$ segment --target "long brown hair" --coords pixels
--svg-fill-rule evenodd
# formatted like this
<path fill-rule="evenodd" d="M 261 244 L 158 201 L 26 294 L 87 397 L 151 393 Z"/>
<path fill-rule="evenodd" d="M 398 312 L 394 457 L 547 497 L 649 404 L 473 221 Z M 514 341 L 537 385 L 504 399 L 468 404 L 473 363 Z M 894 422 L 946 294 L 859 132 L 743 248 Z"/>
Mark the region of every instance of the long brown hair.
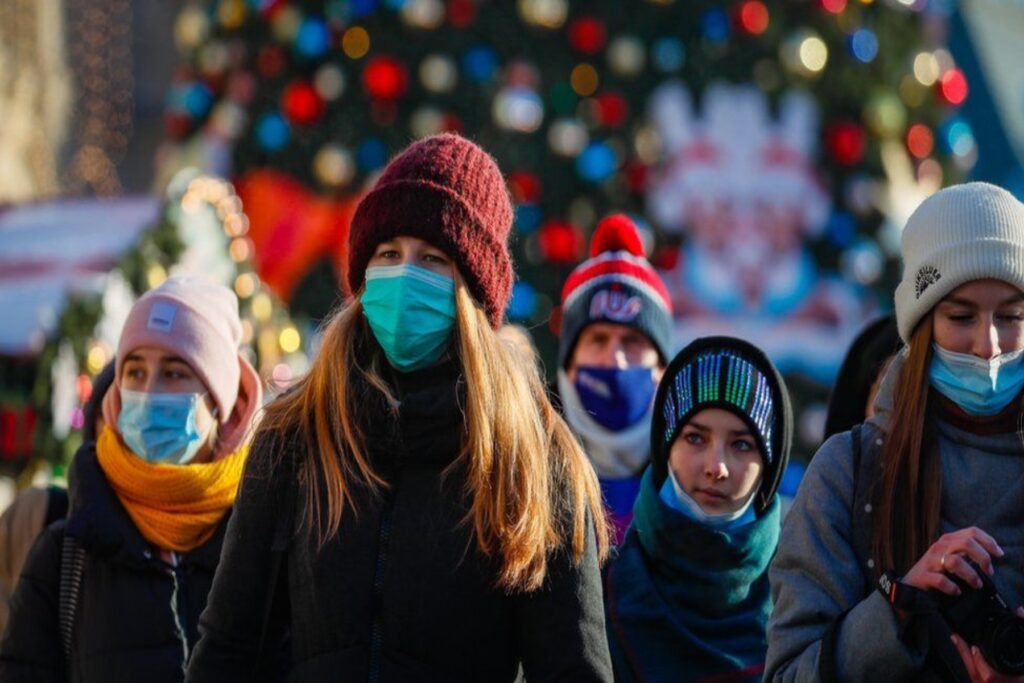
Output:
<path fill-rule="evenodd" d="M 875 573 L 891 570 L 903 575 L 925 553 L 938 535 L 942 488 L 940 461 L 931 427 L 934 423 L 929 398 L 928 368 L 932 357 L 933 325 L 931 313 L 922 319 L 912 334 L 893 394 L 893 409 L 888 421 L 887 434 L 882 453 L 881 476 L 875 496 L 877 515 L 872 532 L 872 549 L 876 562 Z"/>
<path fill-rule="evenodd" d="M 481 306 L 473 299 L 461 277 L 456 273 L 456 329 L 452 349 L 465 377 L 465 434 L 458 462 L 465 466 L 466 488 L 471 504 L 466 522 L 472 526 L 477 545 L 484 554 L 501 560 L 496 585 L 508 591 L 533 590 L 543 585 L 549 557 L 563 547 L 577 563 L 582 557 L 588 533 L 596 533 L 598 556 L 602 561 L 607 555 L 609 533 L 596 475 L 569 429 L 550 402 L 536 362 L 499 339 Z M 300 484 L 306 495 L 306 521 L 321 546 L 337 534 L 343 514 L 356 513 L 353 492 L 359 486 L 378 494 L 388 483 L 373 469 L 367 452 L 364 415 L 368 401 L 360 387 L 369 387 L 390 405 L 397 405 L 383 376 L 386 360 L 366 324 L 357 293 L 352 302 L 334 314 L 325 327 L 319 352 L 306 376 L 268 407 L 259 432 L 296 434 L 305 447 L 300 456 Z M 320 491 L 326 491 L 326 505 L 321 501 Z"/>

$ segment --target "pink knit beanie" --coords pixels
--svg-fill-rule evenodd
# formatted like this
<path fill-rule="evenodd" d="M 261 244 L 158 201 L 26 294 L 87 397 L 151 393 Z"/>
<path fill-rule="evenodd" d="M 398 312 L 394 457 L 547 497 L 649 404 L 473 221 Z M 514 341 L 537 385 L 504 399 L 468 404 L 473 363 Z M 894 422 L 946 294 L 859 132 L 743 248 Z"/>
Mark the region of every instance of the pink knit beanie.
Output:
<path fill-rule="evenodd" d="M 201 278 L 189 277 L 173 277 L 141 297 L 132 308 L 122 331 L 117 351 L 114 390 L 108 391 L 104 401 L 104 418 L 108 425 L 115 426 L 120 412 L 120 381 L 124 360 L 133 350 L 143 347 L 155 347 L 177 354 L 192 368 L 208 390 L 216 408 L 219 422 L 218 454 L 233 452 L 241 443 L 254 414 L 261 404 L 262 390 L 256 370 L 239 354 L 242 332 L 236 296 L 226 287 Z"/>

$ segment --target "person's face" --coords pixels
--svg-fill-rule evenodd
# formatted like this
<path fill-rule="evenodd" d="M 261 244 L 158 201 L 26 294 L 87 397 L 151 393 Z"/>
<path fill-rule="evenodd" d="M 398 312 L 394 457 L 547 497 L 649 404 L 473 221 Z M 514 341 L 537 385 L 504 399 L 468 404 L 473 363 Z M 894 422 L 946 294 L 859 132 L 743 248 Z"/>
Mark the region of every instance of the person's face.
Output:
<path fill-rule="evenodd" d="M 647 367 L 651 369 L 655 382 L 659 382 L 665 368 L 660 361 L 657 349 L 647 336 L 634 328 L 618 324 L 599 322 L 585 326 L 578 339 L 569 364 L 567 373 L 570 380 L 575 382 L 577 366 L 586 366 L 625 369 L 635 367 Z"/>
<path fill-rule="evenodd" d="M 455 268 L 452 260 L 441 250 L 419 238 L 404 236 L 399 236 L 379 244 L 369 262 L 367 267 L 406 265 L 414 265 L 447 277 L 454 278 Z"/>
<path fill-rule="evenodd" d="M 145 393 L 178 394 L 203 393 L 203 399 L 197 403 L 196 426 L 204 441 L 208 442 L 218 426 L 217 420 L 213 413 L 212 400 L 203 382 L 186 361 L 175 354 L 155 347 L 139 347 L 128 354 L 122 365 L 120 376 L 120 388 Z M 192 460 L 199 461 L 208 454 L 205 446 Z"/>
<path fill-rule="evenodd" d="M 754 437 L 745 423 L 735 414 L 726 410 L 714 408 L 699 411 L 683 427 L 670 448 L 669 465 L 679 484 L 708 514 L 725 514 L 737 511 L 745 505 L 760 483 L 763 467 L 762 455 Z"/>
<path fill-rule="evenodd" d="M 936 344 L 949 351 L 973 355 L 985 360 L 991 360 L 997 356 L 1024 348 L 1024 292 L 1009 284 L 999 280 L 987 279 L 967 283 L 954 290 L 935 306 L 933 318 L 933 337 Z"/>

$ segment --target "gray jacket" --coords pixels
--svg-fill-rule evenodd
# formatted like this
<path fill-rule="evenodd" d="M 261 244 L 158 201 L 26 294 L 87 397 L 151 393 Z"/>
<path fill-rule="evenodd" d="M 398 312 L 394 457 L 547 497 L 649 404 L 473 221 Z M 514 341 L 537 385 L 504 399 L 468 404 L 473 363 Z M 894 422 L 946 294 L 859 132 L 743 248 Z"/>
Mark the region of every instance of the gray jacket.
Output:
<path fill-rule="evenodd" d="M 871 512 L 869 504 L 853 510 L 855 485 L 851 434 L 847 432 L 830 437 L 814 456 L 783 527 L 779 548 L 769 572 L 775 608 L 769 624 L 765 680 L 806 681 L 817 680 L 822 640 L 831 624 L 840 618 L 835 639 L 835 672 L 842 681 L 869 681 L 928 680 L 935 676 L 924 670 L 928 647 L 926 636 L 907 632 L 901 641 L 896 615 L 880 593 L 866 586 L 873 585 L 873 560 L 858 555 L 853 546 L 854 524 L 862 524 Z M 1012 608 L 1024 602 L 1024 447 L 1017 433 L 984 436 L 968 433 L 939 421 L 938 440 L 943 476 L 941 527 L 943 533 L 975 525 L 992 535 L 1007 553 L 996 562 L 995 585 Z M 876 415 L 866 423 L 864 447 L 878 448 L 882 442 L 892 401 L 892 390 L 902 361 L 899 357 L 888 370 L 875 404 Z"/>

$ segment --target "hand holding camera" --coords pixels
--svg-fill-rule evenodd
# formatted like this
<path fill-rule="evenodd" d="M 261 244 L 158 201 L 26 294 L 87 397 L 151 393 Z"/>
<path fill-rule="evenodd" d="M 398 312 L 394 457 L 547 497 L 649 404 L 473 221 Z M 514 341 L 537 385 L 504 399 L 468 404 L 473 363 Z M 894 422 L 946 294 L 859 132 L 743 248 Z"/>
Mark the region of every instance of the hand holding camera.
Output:
<path fill-rule="evenodd" d="M 954 634 L 953 642 L 972 681 L 1024 680 L 1024 608 L 1019 608 L 1015 614 L 1000 595 L 989 577 L 995 572 L 991 557 L 1001 557 L 1005 554 L 993 538 L 979 529 L 972 527 L 943 535 L 936 541 L 903 579 L 903 583 L 931 592 L 942 616 Z"/>

